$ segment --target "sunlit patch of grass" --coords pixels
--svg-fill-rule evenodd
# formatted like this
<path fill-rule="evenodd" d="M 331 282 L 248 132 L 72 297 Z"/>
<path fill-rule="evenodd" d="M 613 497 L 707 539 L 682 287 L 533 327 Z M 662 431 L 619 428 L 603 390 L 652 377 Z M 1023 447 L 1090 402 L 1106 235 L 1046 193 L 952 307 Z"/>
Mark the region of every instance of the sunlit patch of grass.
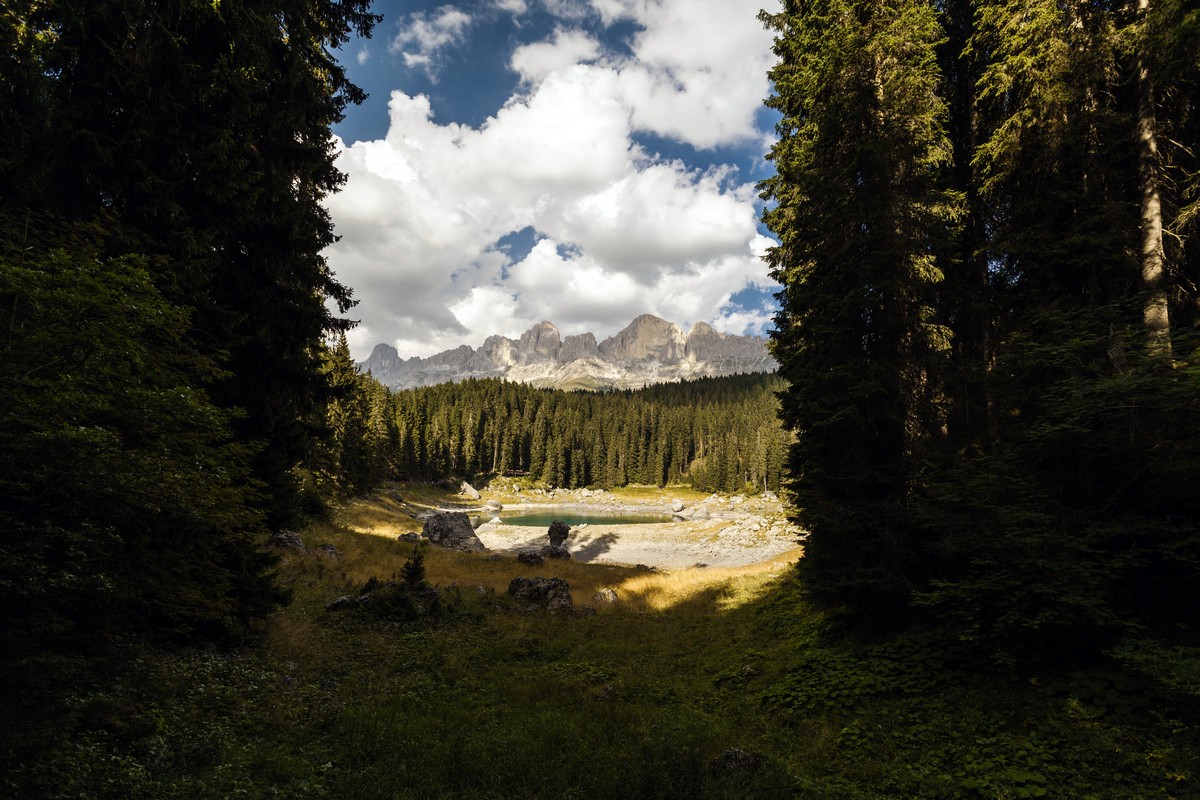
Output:
<path fill-rule="evenodd" d="M 714 610 L 731 610 L 758 600 L 769 591 L 772 581 L 802 554 L 802 549 L 798 548 L 765 562 L 737 567 L 705 568 L 687 568 L 662 572 L 636 573 L 616 587 L 619 594 L 633 604 L 649 610 L 664 611 L 676 606 L 692 603 L 699 597 L 710 597 Z"/>

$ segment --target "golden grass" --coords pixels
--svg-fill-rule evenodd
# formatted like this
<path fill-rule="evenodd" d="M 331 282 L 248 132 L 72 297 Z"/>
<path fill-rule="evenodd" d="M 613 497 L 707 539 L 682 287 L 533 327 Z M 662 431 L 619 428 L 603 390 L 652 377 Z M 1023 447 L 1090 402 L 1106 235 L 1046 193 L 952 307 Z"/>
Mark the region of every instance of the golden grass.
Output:
<path fill-rule="evenodd" d="M 575 605 L 593 605 L 606 612 L 663 612 L 680 606 L 701 604 L 715 610 L 727 610 L 753 601 L 766 593 L 772 580 L 803 554 L 800 547 L 761 563 L 739 567 L 687 568 L 648 572 L 623 566 L 550 560 L 539 566 L 526 566 L 515 559 L 487 554 L 467 554 L 424 546 L 426 581 L 441 587 L 457 586 L 460 590 L 505 593 L 512 578 L 519 576 L 561 577 L 570 584 Z M 419 532 L 423 524 L 412 516 L 416 509 L 453 505 L 461 500 L 449 491 L 427 484 L 403 484 L 367 498 L 353 499 L 335 513 L 330 522 L 313 525 L 303 536 L 308 545 L 332 543 L 342 555 L 335 563 L 325 563 L 320 555 L 298 556 L 325 578 L 330 592 L 349 592 L 373 577 L 384 581 L 400 574 L 403 564 L 413 555 L 415 545 L 395 541 L 400 532 Z M 626 497 L 662 496 L 665 491 L 656 487 L 632 487 L 618 493 Z M 610 608 L 592 599 L 602 587 L 616 590 L 620 602 Z M 672 487 L 664 493 L 686 499 L 698 493 Z"/>

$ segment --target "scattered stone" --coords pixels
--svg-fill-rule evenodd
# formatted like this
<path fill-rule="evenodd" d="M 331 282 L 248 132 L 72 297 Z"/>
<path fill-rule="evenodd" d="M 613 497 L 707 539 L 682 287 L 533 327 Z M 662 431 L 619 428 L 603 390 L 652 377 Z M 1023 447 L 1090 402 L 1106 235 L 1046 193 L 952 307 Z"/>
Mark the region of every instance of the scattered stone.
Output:
<path fill-rule="evenodd" d="M 526 549 L 519 552 L 517 558 L 519 562 L 530 565 L 539 565 L 543 563 L 545 559 L 537 550 Z"/>
<path fill-rule="evenodd" d="M 423 536 L 435 545 L 463 552 L 483 552 L 487 549 L 476 534 L 467 515 L 461 512 L 436 512 L 424 521 Z"/>
<path fill-rule="evenodd" d="M 576 613 L 580 616 L 594 616 L 597 612 L 596 608 L 588 605 L 583 605 L 578 608 Z"/>
<path fill-rule="evenodd" d="M 711 772 L 717 777 L 726 776 L 742 773 L 754 772 L 759 768 L 760 762 L 759 757 L 754 753 L 738 748 L 732 748 L 713 758 L 710 763 Z"/>
<path fill-rule="evenodd" d="M 695 569 L 696 568 L 707 568 L 709 564 L 702 562 L 698 562 L 693 565 Z"/>
<path fill-rule="evenodd" d="M 572 557 L 569 551 L 564 545 L 544 545 L 539 552 L 541 556 L 545 558 L 570 560 Z"/>
<path fill-rule="evenodd" d="M 501 502 L 495 499 L 489 499 L 485 504 L 485 509 L 492 513 L 498 513 L 503 510 L 503 506 Z"/>
<path fill-rule="evenodd" d="M 696 520 L 709 519 L 711 515 L 707 508 L 694 508 L 691 509 L 690 518 Z"/>
<path fill-rule="evenodd" d="M 349 595 L 345 595 L 334 599 L 324 604 L 324 610 L 331 611 L 339 610 L 353 606 L 358 603 L 358 599 Z"/>
<path fill-rule="evenodd" d="M 467 496 L 470 500 L 477 501 L 481 499 L 481 495 L 472 485 L 465 481 L 463 481 L 460 488 L 460 494 Z"/>
<path fill-rule="evenodd" d="M 397 541 L 400 542 L 415 544 L 419 544 L 423 542 L 421 535 L 414 532 L 407 532 L 399 535 L 398 534 Z"/>
<path fill-rule="evenodd" d="M 306 550 L 300 535 L 296 532 L 288 530 L 280 530 L 273 533 L 270 538 L 269 543 L 271 546 L 285 549 L 292 549 L 302 551 Z"/>
<path fill-rule="evenodd" d="M 580 496 L 584 498 L 588 498 L 592 496 L 592 492 L 589 488 L 584 488 L 580 490 Z"/>
<path fill-rule="evenodd" d="M 614 604 L 618 602 L 618 594 L 612 587 L 603 587 L 596 592 L 593 597 L 593 601 L 602 604 Z"/>
<path fill-rule="evenodd" d="M 572 609 L 573 603 L 567 581 L 561 578 L 533 577 L 535 578 L 517 577 L 511 581 L 507 591 L 516 600 L 532 604 L 543 605 L 549 610 Z"/>
<path fill-rule="evenodd" d="M 566 523 L 559 520 L 555 520 L 550 525 L 548 531 L 548 536 L 552 546 L 561 546 L 568 536 L 570 532 L 570 527 Z"/>
<path fill-rule="evenodd" d="M 685 505 L 680 499 L 675 499 L 672 503 L 671 508 L 672 512 L 677 513 L 684 511 Z"/>
<path fill-rule="evenodd" d="M 333 545 L 325 543 L 314 547 L 311 551 L 332 559 L 339 559 L 341 555 Z"/>

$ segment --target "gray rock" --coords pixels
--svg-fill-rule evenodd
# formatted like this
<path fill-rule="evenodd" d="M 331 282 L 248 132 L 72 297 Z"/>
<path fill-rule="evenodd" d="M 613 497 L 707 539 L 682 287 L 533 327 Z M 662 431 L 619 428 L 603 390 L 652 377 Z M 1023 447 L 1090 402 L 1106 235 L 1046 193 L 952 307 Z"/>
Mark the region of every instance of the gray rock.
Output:
<path fill-rule="evenodd" d="M 269 543 L 271 546 L 284 549 L 293 549 L 305 552 L 306 548 L 299 534 L 293 531 L 287 530 L 280 530 L 273 533 L 270 538 Z"/>
<path fill-rule="evenodd" d="M 710 512 L 705 508 L 700 507 L 691 509 L 689 516 L 693 520 L 710 519 Z"/>
<path fill-rule="evenodd" d="M 460 494 L 466 495 L 470 499 L 474 501 L 480 500 L 481 496 L 479 492 L 470 484 L 465 481 L 461 483 Z"/>
<path fill-rule="evenodd" d="M 671 511 L 677 514 L 683 511 L 686 505 L 680 500 L 676 499 L 672 502 Z"/>
<path fill-rule="evenodd" d="M 528 577 L 517 577 L 511 581 L 507 591 L 509 595 L 522 602 L 544 606 L 549 610 L 574 609 L 568 582 L 562 578 Z"/>
<path fill-rule="evenodd" d="M 486 548 L 473 530 L 469 517 L 463 512 L 437 512 L 425 520 L 423 532 L 423 536 L 435 545 L 464 552 L 485 552 Z"/>
<path fill-rule="evenodd" d="M 333 545 L 325 543 L 312 548 L 312 552 L 319 554 L 332 559 L 339 559 L 341 555 Z"/>
<path fill-rule="evenodd" d="M 591 606 L 587 605 L 583 605 L 578 608 L 576 613 L 580 616 L 592 616 L 597 613 L 597 609 Z"/>
<path fill-rule="evenodd" d="M 415 544 L 419 544 L 423 542 L 421 535 L 414 532 L 408 532 L 398 535 L 397 540 L 399 542 Z"/>
<path fill-rule="evenodd" d="M 612 587 L 603 587 L 596 592 L 593 597 L 593 601 L 598 603 L 611 605 L 618 602 L 618 594 Z"/>
<path fill-rule="evenodd" d="M 339 610 L 353 606 L 357 604 L 358 599 L 349 595 L 345 595 L 334 599 L 324 604 L 324 610 L 331 611 Z"/>
<path fill-rule="evenodd" d="M 546 545 L 541 548 L 539 552 L 541 556 L 545 558 L 570 560 L 572 557 L 569 551 L 565 546 L 559 545 Z"/>
<path fill-rule="evenodd" d="M 539 565 L 543 563 L 545 559 L 537 550 L 523 550 L 518 553 L 517 558 L 519 562 L 530 565 Z"/>
<path fill-rule="evenodd" d="M 555 519 L 550 525 L 548 531 L 548 536 L 552 546 L 561 546 L 570 533 L 570 527 L 564 522 Z"/>
<path fill-rule="evenodd" d="M 498 513 L 503 510 L 503 506 L 501 502 L 494 499 L 490 499 L 485 504 L 485 509 L 493 513 Z"/>

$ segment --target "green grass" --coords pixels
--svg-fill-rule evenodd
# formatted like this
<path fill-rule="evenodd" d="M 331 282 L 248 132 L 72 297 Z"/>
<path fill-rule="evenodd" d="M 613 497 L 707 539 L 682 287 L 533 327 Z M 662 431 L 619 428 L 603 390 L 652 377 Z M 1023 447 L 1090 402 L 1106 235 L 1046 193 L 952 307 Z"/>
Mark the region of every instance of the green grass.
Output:
<path fill-rule="evenodd" d="M 368 610 L 325 612 L 325 601 L 398 573 L 413 549 L 393 541 L 383 529 L 416 530 L 420 524 L 378 499 L 348 505 L 329 523 L 304 532 L 307 544 L 333 543 L 342 558 L 294 554 L 281 566 L 280 580 L 294 590 L 294 602 L 269 622 L 261 645 L 230 653 L 132 650 L 133 660 L 87 694 L 77 694 L 49 737 L 4 776 L 0 796 L 60 798 L 785 798 L 1197 797 L 1197 651 L 1140 648 L 1120 665 L 1065 675 L 1002 675 L 961 658 L 933 638 L 910 634 L 868 647 L 831 638 L 820 616 L 806 610 L 782 565 L 646 575 L 617 567 L 566 564 L 524 570 L 514 561 L 428 550 L 427 579 L 442 588 L 442 613 L 405 622 Z M 504 588 L 516 574 L 559 574 L 571 583 L 577 607 L 602 586 L 616 587 L 622 601 L 589 617 L 522 610 L 505 597 Z M 719 757 L 733 747 L 755 754 L 759 767 L 751 771 L 722 771 Z M 400 487 L 406 500 L 443 501 L 432 488 Z"/>

